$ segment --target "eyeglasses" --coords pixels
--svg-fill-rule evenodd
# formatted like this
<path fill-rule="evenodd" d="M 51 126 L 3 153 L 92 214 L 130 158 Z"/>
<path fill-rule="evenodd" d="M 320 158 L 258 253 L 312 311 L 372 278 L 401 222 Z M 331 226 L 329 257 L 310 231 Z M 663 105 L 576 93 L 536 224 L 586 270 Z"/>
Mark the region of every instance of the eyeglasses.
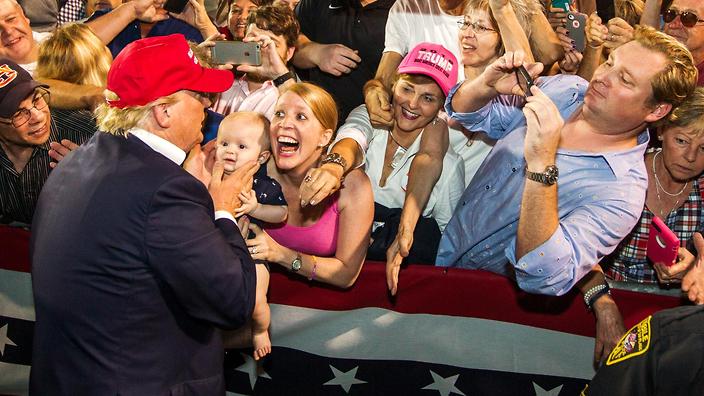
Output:
<path fill-rule="evenodd" d="M 464 20 L 459 20 L 456 22 L 460 30 L 465 30 L 471 26 L 476 35 L 481 35 L 488 32 L 496 32 L 496 30 L 482 25 L 477 22 L 472 22 L 466 19 Z"/>
<path fill-rule="evenodd" d="M 32 100 L 32 107 L 28 109 L 24 108 L 19 109 L 8 119 L 0 118 L 0 123 L 7 124 L 11 124 L 15 128 L 21 127 L 29 121 L 31 117 L 31 109 L 41 110 L 45 109 L 49 105 L 50 97 L 49 91 L 42 89 L 37 89 Z"/>
<path fill-rule="evenodd" d="M 704 22 L 704 20 L 699 19 L 698 15 L 692 12 L 688 11 L 679 12 L 676 10 L 671 8 L 664 11 L 663 18 L 666 23 L 670 23 L 676 19 L 679 14 L 680 20 L 683 26 L 689 27 L 693 27 L 699 22 Z"/>

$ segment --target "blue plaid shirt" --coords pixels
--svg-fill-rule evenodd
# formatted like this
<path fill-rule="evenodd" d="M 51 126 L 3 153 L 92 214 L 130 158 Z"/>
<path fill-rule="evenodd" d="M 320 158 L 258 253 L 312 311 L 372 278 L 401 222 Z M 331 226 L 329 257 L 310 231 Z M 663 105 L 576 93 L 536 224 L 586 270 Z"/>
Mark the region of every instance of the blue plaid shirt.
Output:
<path fill-rule="evenodd" d="M 521 288 L 529 292 L 556 295 L 564 294 L 603 257 L 613 251 L 618 244 L 631 230 L 640 216 L 644 203 L 648 180 L 643 158 L 649 137 L 647 131 L 638 135 L 638 145 L 627 150 L 600 154 L 559 149 L 555 160 L 560 172 L 558 184 L 558 212 L 560 223 L 551 238 L 523 257 L 515 257 L 516 234 L 525 178 L 524 144 L 526 125 L 522 109 L 525 99 L 515 96 L 499 96 L 478 111 L 471 113 L 457 113 L 452 110 L 451 101 L 458 85 L 447 96 L 446 113 L 472 131 L 484 131 L 492 138 L 499 140 L 465 191 L 441 239 L 436 264 L 440 266 L 483 269 L 515 278 Z M 581 107 L 588 82 L 578 77 L 560 75 L 538 79 L 538 86 L 556 105 L 564 120 Z"/>

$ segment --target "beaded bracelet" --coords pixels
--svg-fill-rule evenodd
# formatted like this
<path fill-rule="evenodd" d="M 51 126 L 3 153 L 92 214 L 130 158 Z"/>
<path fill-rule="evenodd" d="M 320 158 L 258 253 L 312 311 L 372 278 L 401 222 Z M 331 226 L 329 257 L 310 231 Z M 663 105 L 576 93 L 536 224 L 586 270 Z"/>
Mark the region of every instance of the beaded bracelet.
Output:
<path fill-rule="evenodd" d="M 593 309 L 593 305 L 599 297 L 605 294 L 610 294 L 610 288 L 608 283 L 604 283 L 595 286 L 591 288 L 584 293 L 584 301 L 589 311 Z"/>
<path fill-rule="evenodd" d="M 313 265 L 311 275 L 308 279 L 309 281 L 313 281 L 315 279 L 317 267 L 317 258 L 315 255 L 311 255 L 313 261 Z"/>

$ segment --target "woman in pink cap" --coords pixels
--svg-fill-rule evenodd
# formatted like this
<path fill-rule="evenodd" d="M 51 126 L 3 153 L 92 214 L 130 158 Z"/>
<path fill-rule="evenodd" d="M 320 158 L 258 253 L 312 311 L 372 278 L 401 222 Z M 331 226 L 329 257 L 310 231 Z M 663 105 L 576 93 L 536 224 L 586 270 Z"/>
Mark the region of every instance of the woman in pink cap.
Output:
<path fill-rule="evenodd" d="M 396 80 L 393 85 L 392 101 L 394 120 L 391 130 L 373 128 L 366 108 L 363 104 L 351 112 L 346 122 L 338 131 L 338 137 L 352 130 L 365 134 L 367 146 L 362 148 L 364 152 L 356 150 L 354 163 L 362 162 L 372 183 L 375 205 L 375 223 L 368 258 L 385 261 L 387 248 L 395 238 L 405 198 L 411 163 L 419 149 L 421 137 L 426 127 L 434 125 L 442 108 L 447 94 L 457 81 L 457 70 L 461 66 L 450 51 L 438 44 L 422 43 L 411 50 L 398 67 Z M 424 243 L 413 245 L 409 258 L 413 262 L 433 263 L 441 232 L 451 217 L 455 206 L 464 189 L 464 166 L 461 158 L 451 148 L 444 157 L 442 174 L 435 185 L 416 229 L 415 239 L 422 239 Z"/>

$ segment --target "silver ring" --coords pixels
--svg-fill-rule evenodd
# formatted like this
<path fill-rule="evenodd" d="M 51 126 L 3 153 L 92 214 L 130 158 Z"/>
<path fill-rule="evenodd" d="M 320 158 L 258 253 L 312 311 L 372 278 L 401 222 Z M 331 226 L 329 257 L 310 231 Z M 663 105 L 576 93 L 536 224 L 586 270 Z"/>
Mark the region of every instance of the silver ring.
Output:
<path fill-rule="evenodd" d="M 251 254 L 255 254 L 257 253 L 257 249 L 256 247 L 252 247 L 249 249 Z"/>
<path fill-rule="evenodd" d="M 310 174 L 309 174 L 305 176 L 304 180 L 306 183 L 310 183 L 312 180 L 312 178 Z"/>

